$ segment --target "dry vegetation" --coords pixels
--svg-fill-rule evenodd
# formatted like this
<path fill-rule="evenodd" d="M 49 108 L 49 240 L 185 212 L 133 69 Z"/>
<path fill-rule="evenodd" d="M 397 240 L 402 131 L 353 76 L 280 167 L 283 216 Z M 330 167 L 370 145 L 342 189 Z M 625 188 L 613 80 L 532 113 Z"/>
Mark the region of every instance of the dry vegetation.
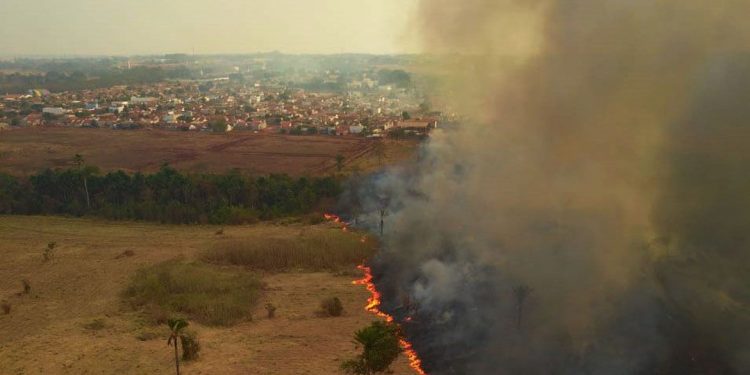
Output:
<path fill-rule="evenodd" d="M 0 163 L 3 172 L 15 174 L 32 174 L 44 168 L 68 167 L 74 154 L 84 155 L 87 163 L 99 167 L 104 171 L 117 170 L 151 172 L 156 171 L 162 164 L 167 163 L 179 170 L 188 172 L 219 173 L 236 168 L 251 174 L 285 173 L 292 175 L 315 175 L 331 173 L 336 170 L 335 156 L 340 154 L 344 156 L 346 168 L 358 170 L 371 170 L 379 166 L 381 160 L 385 163 L 392 163 L 412 156 L 416 143 L 409 141 L 386 141 L 384 157 L 376 157 L 373 152 L 374 141 L 358 137 L 290 136 L 275 134 L 257 134 L 239 131 L 220 135 L 204 133 L 155 130 L 122 131 L 105 129 L 33 128 L 8 130 L 0 132 Z"/>
<path fill-rule="evenodd" d="M 124 294 L 125 299 L 136 309 L 144 309 L 152 314 L 155 321 L 159 321 L 162 315 L 169 316 L 182 315 L 206 325 L 219 326 L 229 326 L 244 320 L 251 320 L 252 309 L 260 298 L 260 291 L 262 284 L 255 275 L 241 270 L 218 269 L 201 263 L 184 263 L 177 261 L 169 261 L 139 270 L 135 275 Z"/>
<path fill-rule="evenodd" d="M 0 313 L 0 374 L 162 374 L 174 372 L 173 354 L 166 345 L 167 328 L 157 323 L 147 303 L 134 310 L 122 293 L 132 286 L 156 296 L 142 299 L 170 307 L 173 296 L 162 298 L 161 285 L 133 282 L 139 271 L 147 278 L 165 274 L 188 294 L 203 293 L 231 296 L 234 292 L 225 291 L 239 283 L 251 290 L 261 282 L 266 287 L 259 289 L 255 304 L 245 304 L 254 320 L 239 319 L 231 328 L 201 324 L 199 320 L 191 320 L 190 329 L 195 331 L 201 346 L 199 359 L 184 364 L 183 374 L 338 374 L 340 363 L 356 354 L 351 341 L 353 333 L 375 319 L 363 309 L 369 294 L 360 286 L 352 285 L 352 276 L 339 276 L 323 272 L 255 273 L 242 267 L 199 264 L 201 255 L 223 243 L 258 243 L 302 236 L 351 236 L 354 243 L 361 237 L 354 233 L 346 233 L 325 224 L 315 226 L 262 224 L 251 226 L 225 228 L 222 236 L 215 235 L 219 226 L 175 226 L 108 222 L 65 218 L 0 216 L 3 259 L 0 266 L 0 301 L 11 307 L 8 314 Z M 343 310 L 341 317 L 320 319 L 321 300 L 334 296 L 340 299 Z M 53 240 L 56 244 L 54 257 L 49 262 L 42 262 L 42 250 Z M 410 374 L 403 357 L 394 368 L 395 374 Z M 29 293 L 24 295 L 21 280 L 28 280 L 31 286 Z M 267 317 L 267 303 L 275 308 L 273 320 Z M 199 279 L 202 286 L 184 286 Z M 222 300 L 205 298 L 206 305 Z"/>
<path fill-rule="evenodd" d="M 338 271 L 352 268 L 374 254 L 375 250 L 375 243 L 373 239 L 354 234 L 345 236 L 338 228 L 332 230 L 304 232 L 295 236 L 280 238 L 272 238 L 264 241 L 256 242 L 237 240 L 219 241 L 210 249 L 201 255 L 201 259 L 210 263 L 243 266 L 268 271 L 300 270 L 313 271 Z"/>

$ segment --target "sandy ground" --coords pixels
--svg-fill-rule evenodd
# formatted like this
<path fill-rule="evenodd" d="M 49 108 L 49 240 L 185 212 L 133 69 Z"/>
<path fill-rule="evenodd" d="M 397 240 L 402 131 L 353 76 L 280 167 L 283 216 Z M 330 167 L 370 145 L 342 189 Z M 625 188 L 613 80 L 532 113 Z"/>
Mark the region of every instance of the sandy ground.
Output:
<path fill-rule="evenodd" d="M 336 171 L 335 157 L 340 154 L 345 157 L 345 166 L 372 169 L 385 162 L 391 163 L 412 156 L 416 143 L 412 141 L 387 141 L 385 160 L 374 155 L 373 148 L 374 141 L 359 137 L 309 136 L 296 136 L 238 131 L 220 135 L 207 133 L 155 130 L 137 130 L 131 131 L 103 129 L 45 128 L 25 128 L 0 131 L 0 170 L 15 174 L 31 174 L 45 168 L 70 167 L 74 154 L 81 154 L 88 164 L 96 166 L 105 171 L 121 169 L 127 171 L 154 172 L 166 163 L 182 171 L 223 173 L 235 168 L 250 174 L 284 173 L 292 175 L 319 175 Z"/>
<path fill-rule="evenodd" d="M 12 305 L 10 315 L 0 315 L 0 374 L 167 374 L 173 372 L 172 351 L 166 344 L 166 327 L 152 327 L 143 323 L 139 315 L 120 302 L 119 295 L 138 268 L 177 257 L 191 259 L 217 239 L 215 227 L 171 226 L 44 217 L 0 216 L 0 297 Z M 201 359 L 183 366 L 183 374 L 338 374 L 341 361 L 356 354 L 351 335 L 375 318 L 362 309 L 369 294 L 360 286 L 352 285 L 352 276 L 336 276 L 325 273 L 282 273 L 263 275 L 267 288 L 252 321 L 229 328 L 211 328 L 193 324 L 202 345 Z M 268 237 L 293 235 L 302 228 L 261 224 L 247 227 L 226 227 L 224 238 L 258 241 Z M 345 316 L 337 318 L 318 318 L 315 313 L 322 297 L 338 296 L 344 304 Z M 53 261 L 42 263 L 42 251 L 50 240 L 58 242 Z M 263 305 L 267 301 L 279 306 L 274 320 L 266 319 Z M 403 357 L 393 366 L 394 374 L 411 374 Z M 19 295 L 22 279 L 28 279 L 32 287 L 30 295 Z M 94 330 L 83 327 L 96 319 L 103 319 L 104 329 Z M 138 338 L 145 332 L 155 333 L 159 337 L 143 341 Z M 135 256 L 115 259 L 126 250 L 134 250 Z"/>

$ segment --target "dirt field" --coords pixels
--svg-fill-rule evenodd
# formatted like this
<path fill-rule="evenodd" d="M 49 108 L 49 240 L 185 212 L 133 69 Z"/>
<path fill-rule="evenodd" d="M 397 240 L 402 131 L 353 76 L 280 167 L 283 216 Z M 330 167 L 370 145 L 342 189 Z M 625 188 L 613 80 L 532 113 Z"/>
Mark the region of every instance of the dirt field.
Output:
<path fill-rule="evenodd" d="M 157 170 L 165 162 L 178 169 L 191 172 L 209 172 L 220 173 L 236 168 L 251 174 L 286 173 L 292 175 L 316 175 L 329 173 L 336 170 L 335 156 L 339 154 L 344 155 L 346 167 L 357 165 L 359 169 L 377 167 L 380 163 L 373 151 L 373 141 L 358 137 L 308 136 L 290 136 L 240 131 L 219 135 L 206 133 L 154 130 L 140 130 L 130 131 L 103 129 L 40 128 L 26 128 L 0 131 L 0 171 L 16 174 L 31 174 L 43 169 L 69 166 L 75 153 L 83 155 L 87 163 L 98 167 L 105 171 L 120 169 L 128 171 L 150 172 Z M 408 141 L 386 141 L 384 164 L 400 160 L 412 156 L 417 143 Z"/>
<path fill-rule="evenodd" d="M 213 235 L 217 228 L 206 226 L 168 226 L 134 223 L 119 223 L 47 217 L 0 216 L 0 281 L 0 298 L 9 301 L 12 307 L 9 315 L 0 314 L 0 374 L 167 374 L 173 372 L 172 351 L 166 344 L 165 326 L 155 328 L 140 322 L 138 314 L 122 304 L 119 295 L 137 269 L 155 263 L 180 257 L 191 260 L 215 241 L 232 240 L 262 241 L 267 238 L 294 236 L 302 230 L 338 230 L 324 225 L 309 227 L 264 224 L 246 227 L 226 227 L 224 236 Z M 283 273 L 262 275 L 268 286 L 254 314 L 255 320 L 228 328 L 211 328 L 192 323 L 202 345 L 201 359 L 184 365 L 183 374 L 338 374 L 341 361 L 356 354 L 351 335 L 375 318 L 363 310 L 368 294 L 362 287 L 350 284 L 353 276 L 336 276 L 325 273 Z M 321 298 L 339 296 L 345 308 L 345 316 L 337 318 L 318 318 L 315 314 Z M 42 263 L 42 252 L 49 241 L 57 241 L 54 259 L 46 263 Z M 265 301 L 278 305 L 277 319 L 266 320 L 263 308 Z M 410 374 L 405 359 L 401 357 L 394 367 L 395 374 Z M 20 296 L 22 278 L 30 281 L 32 293 Z M 105 327 L 93 330 L 84 326 L 100 318 Z M 161 336 L 148 340 L 138 339 L 146 330 Z M 135 256 L 116 258 L 126 250 L 133 250 Z"/>

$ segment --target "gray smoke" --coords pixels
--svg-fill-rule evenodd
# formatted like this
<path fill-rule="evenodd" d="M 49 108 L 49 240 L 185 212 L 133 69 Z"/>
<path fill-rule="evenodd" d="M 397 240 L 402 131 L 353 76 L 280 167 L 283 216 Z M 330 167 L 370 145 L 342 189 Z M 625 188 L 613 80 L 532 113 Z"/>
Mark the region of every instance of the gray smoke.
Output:
<path fill-rule="evenodd" d="M 371 184 L 360 189 L 365 222 L 375 223 L 379 205 L 388 204 L 383 250 L 374 264 L 378 284 L 386 297 L 385 307 L 401 321 L 431 374 L 717 374 L 750 372 L 750 341 L 743 336 L 749 326 L 750 285 L 747 281 L 750 241 L 750 127 L 750 23 L 743 20 L 750 11 L 749 1 L 647 0 L 421 0 L 418 27 L 428 51 L 444 56 L 438 68 L 450 72 L 434 101 L 458 110 L 466 119 L 454 129 L 434 133 L 417 164 L 375 176 Z"/>

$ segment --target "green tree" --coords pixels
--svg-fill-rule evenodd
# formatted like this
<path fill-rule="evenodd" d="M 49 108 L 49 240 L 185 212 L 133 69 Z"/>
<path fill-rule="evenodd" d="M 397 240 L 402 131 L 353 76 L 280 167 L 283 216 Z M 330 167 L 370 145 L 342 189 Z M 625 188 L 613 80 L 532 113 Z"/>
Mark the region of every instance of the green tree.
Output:
<path fill-rule="evenodd" d="M 407 120 L 411 119 L 411 116 L 409 112 L 407 111 L 403 111 L 402 114 L 402 118 L 403 120 Z"/>
<path fill-rule="evenodd" d="M 52 121 L 56 119 L 57 117 L 53 114 L 48 112 L 44 112 L 42 116 L 45 121 Z"/>
<path fill-rule="evenodd" d="M 358 375 L 368 375 L 385 372 L 401 352 L 397 327 L 393 324 L 381 322 L 373 322 L 371 325 L 356 332 L 355 337 L 355 344 L 362 347 L 363 352 L 353 359 L 345 361 L 341 366 L 346 373 Z"/>
<path fill-rule="evenodd" d="M 168 346 L 174 345 L 174 353 L 176 369 L 176 374 L 180 375 L 179 359 L 178 350 L 178 340 L 179 340 L 183 330 L 189 325 L 188 322 L 183 319 L 169 319 L 167 323 L 169 327 L 170 331 L 170 335 L 168 341 Z"/>
<path fill-rule="evenodd" d="M 210 123 L 210 127 L 213 132 L 219 133 L 223 133 L 227 131 L 228 127 L 228 126 L 225 120 L 217 120 Z"/>

